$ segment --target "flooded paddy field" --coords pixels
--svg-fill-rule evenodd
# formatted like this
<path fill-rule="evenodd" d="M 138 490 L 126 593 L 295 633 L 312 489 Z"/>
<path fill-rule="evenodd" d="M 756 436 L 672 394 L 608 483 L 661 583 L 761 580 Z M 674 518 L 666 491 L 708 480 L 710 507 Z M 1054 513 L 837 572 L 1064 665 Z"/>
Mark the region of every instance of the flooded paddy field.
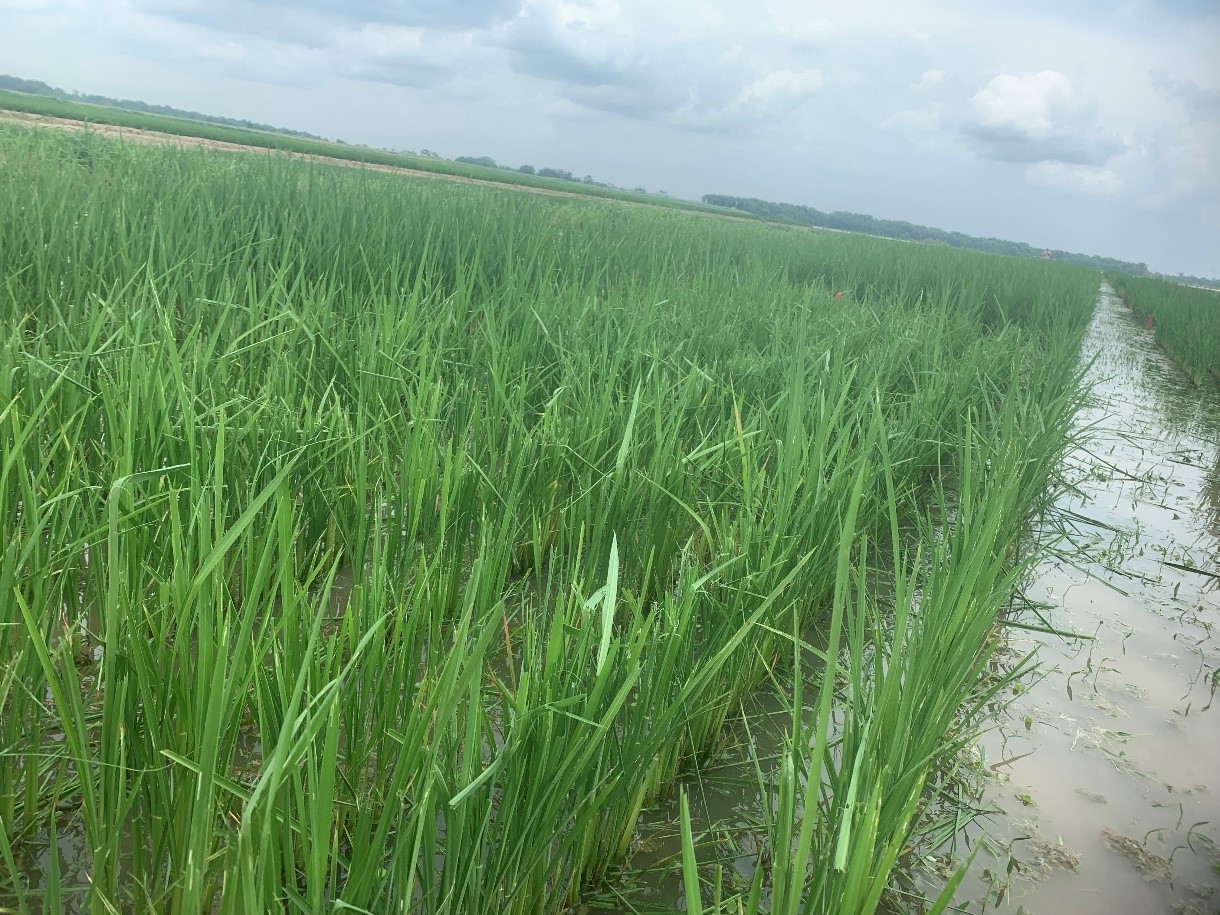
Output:
<path fill-rule="evenodd" d="M 951 841 L 929 847 L 922 859 L 911 858 L 888 903 L 895 910 L 919 910 L 972 849 L 978 849 L 950 910 L 974 913 L 1208 913 L 1220 911 L 1220 712 L 1213 705 L 1220 678 L 1220 502 L 1220 390 L 1194 386 L 1105 286 L 1082 349 L 1092 396 L 1075 420 L 1079 443 L 1064 460 L 1072 489 L 1053 505 L 1040 538 L 1062 538 L 1052 555 L 1034 568 L 1018 601 L 1020 620 L 1064 634 L 1013 629 L 993 667 L 1002 676 L 1035 658 L 1040 668 L 1019 677 L 979 743 L 964 755 L 961 771 L 946 774 L 945 789 L 960 790 L 961 816 L 981 815 Z M 748 884 L 765 850 L 760 828 L 768 798 L 758 775 L 775 767 L 790 720 L 782 698 L 761 698 L 741 711 L 719 763 L 686 779 L 686 790 L 698 800 L 697 831 L 727 895 Z M 621 913 L 670 912 L 684 908 L 677 800 L 645 813 L 627 872 L 596 908 Z M 945 826 L 932 816 L 925 822 L 927 838 Z"/>
<path fill-rule="evenodd" d="M 904 870 L 961 829 L 962 759 L 1013 679 L 994 652 L 1012 597 L 1035 559 L 1019 547 L 1053 495 L 1079 403 L 1077 353 L 1096 306 L 1098 274 L 1083 268 L 428 183 L 316 163 L 146 147 L 0 125 L 0 277 L 0 520 L 0 912 L 269 912 L 570 913 L 606 905 L 775 915 L 915 908 Z M 1114 822 L 1109 844 L 1135 854 L 1130 825 Z"/>
<path fill-rule="evenodd" d="M 1105 293 L 1082 349 L 1085 358 L 1096 357 L 1090 371 L 1094 399 L 1077 419 L 1088 438 L 1070 457 L 1078 489 L 1059 505 L 1076 549 L 1037 568 L 1027 595 L 1054 628 L 1087 636 L 1076 640 L 1031 633 L 1010 643 L 1014 658 L 1036 650 L 1041 675 L 1016 697 L 1009 713 L 981 743 L 979 761 L 991 776 L 986 795 L 1006 816 L 990 829 L 1000 855 L 980 855 L 964 912 L 1220 912 L 1220 710 L 1214 706 L 1220 673 L 1220 508 L 1216 500 L 1220 463 L 1220 391 L 1193 386 L 1156 346 L 1150 331 L 1134 323 L 1117 299 Z"/>

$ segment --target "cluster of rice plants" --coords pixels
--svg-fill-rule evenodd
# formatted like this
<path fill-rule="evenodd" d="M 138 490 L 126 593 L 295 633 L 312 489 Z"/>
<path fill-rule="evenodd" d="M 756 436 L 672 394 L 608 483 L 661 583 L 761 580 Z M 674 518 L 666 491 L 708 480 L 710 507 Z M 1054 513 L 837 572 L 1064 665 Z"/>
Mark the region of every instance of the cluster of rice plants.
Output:
<path fill-rule="evenodd" d="M 777 771 L 758 774 L 759 795 L 768 799 L 766 848 L 775 865 L 770 875 L 758 868 L 748 891 L 731 896 L 718 885 L 722 870 L 701 876 L 686 798 L 682 798 L 683 869 L 688 911 L 738 915 L 892 911 L 907 911 L 904 885 L 894 882 L 895 870 L 916 855 L 951 841 L 973 815 L 942 795 L 952 782 L 939 780 L 986 724 L 1009 684 L 1029 671 L 1030 657 L 998 676 L 991 664 L 1000 629 L 1031 625 L 1007 617 L 1011 598 L 1039 551 L 1020 548 L 1022 509 L 1044 501 L 1053 482 L 1053 455 L 1059 453 L 1076 403 L 1066 396 L 1041 415 L 1048 424 L 1017 446 L 1007 437 L 1031 434 L 1017 412 L 1002 408 L 995 418 L 1006 432 L 988 442 L 973 437 L 958 453 L 953 507 L 942 501 L 934 512 L 916 522 L 917 537 L 901 537 L 897 513 L 877 543 L 857 537 L 854 562 L 848 537 L 843 539 L 824 649 L 792 637 L 793 667 L 800 670 L 811 655 L 825 662 L 825 672 L 808 686 L 796 678 L 791 696 L 791 727 Z M 950 905 L 964 869 L 951 878 L 936 901 L 920 900 L 915 911 L 940 913 Z M 870 571 L 869 556 L 880 557 L 884 572 Z M 921 817 L 924 806 L 937 806 L 940 818 Z"/>
<path fill-rule="evenodd" d="M 1057 265 L 390 176 L 285 159 L 160 149 L 9 127 L 0 129 L 0 596 L 0 904 L 22 912 L 561 912 L 627 852 L 641 809 L 669 793 L 679 772 L 716 752 L 728 716 L 762 681 L 823 643 L 817 721 L 794 714 L 792 750 L 776 780 L 772 866 L 758 870 L 773 911 L 869 911 L 908 845 L 929 773 L 978 716 L 968 702 L 1022 562 L 1013 546 L 1044 493 L 1078 393 L 1074 351 L 1096 296 L 1096 274 Z M 898 585 L 881 601 L 870 570 L 880 552 L 891 557 Z"/>
<path fill-rule="evenodd" d="M 1152 278 L 1117 275 L 1110 279 L 1124 301 L 1141 321 L 1150 321 L 1158 341 L 1198 385 L 1209 375 L 1220 380 L 1220 292 Z"/>

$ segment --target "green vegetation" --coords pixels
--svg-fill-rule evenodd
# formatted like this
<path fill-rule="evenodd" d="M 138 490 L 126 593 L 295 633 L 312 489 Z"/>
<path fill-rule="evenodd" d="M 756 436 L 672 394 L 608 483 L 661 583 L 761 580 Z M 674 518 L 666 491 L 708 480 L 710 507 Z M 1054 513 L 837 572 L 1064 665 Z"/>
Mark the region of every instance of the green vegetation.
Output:
<path fill-rule="evenodd" d="M 258 131 L 282 133 L 286 135 L 323 140 L 324 138 L 306 132 L 277 127 L 241 119 L 236 119 L 179 109 L 164 105 L 150 104 L 139 100 L 121 99 L 92 94 L 71 93 L 37 80 L 28 80 L 0 73 L 0 89 L 9 93 L 18 93 L 92 105 L 123 109 L 155 115 L 218 124 Z"/>
<path fill-rule="evenodd" d="M 432 155 L 415 155 L 310 138 L 306 135 L 250 129 L 229 124 L 226 118 L 216 123 L 83 103 L 71 100 L 24 94 L 0 90 L 0 109 L 190 137 L 299 154 L 325 156 L 353 162 L 404 168 L 503 184 L 645 204 L 668 208 L 748 218 L 743 214 L 721 208 L 663 196 L 616 189 L 567 177 L 559 170 L 543 169 L 537 174 L 448 160 Z"/>
<path fill-rule="evenodd" d="M 543 178 L 555 178 L 570 182 L 604 188 L 612 188 L 609 184 L 596 181 L 592 176 L 586 175 L 582 180 L 567 170 L 549 167 L 543 167 L 535 170 L 533 166 L 527 164 L 519 167 L 516 171 L 528 175 L 537 175 Z M 488 156 L 473 157 L 465 156 L 454 157 L 454 162 L 499 169 L 511 169 L 511 167 L 497 163 L 494 159 Z M 662 192 L 658 192 L 663 196 L 667 196 Z"/>
<path fill-rule="evenodd" d="M 136 101 L 89 94 L 70 93 L 38 81 L 0 74 L 0 109 L 165 133 L 309 155 L 317 155 L 370 164 L 409 168 L 438 174 L 674 208 L 837 230 L 1020 257 L 1043 258 L 1136 276 L 1151 275 L 1146 264 L 1052 249 L 1045 250 L 1023 243 L 966 234 L 844 211 L 828 213 L 806 206 L 713 194 L 704 195 L 701 203 L 673 198 L 662 189 L 650 194 L 643 186 L 626 190 L 586 175 L 582 179 L 566 169 L 525 164 L 515 169 L 486 156 L 458 156 L 451 160 L 425 149 L 417 154 L 330 141 L 307 132 Z M 1178 282 L 1220 289 L 1220 279 L 1177 275 Z"/>
<path fill-rule="evenodd" d="M 1017 548 L 1024 524 L 1045 497 L 1078 395 L 1075 351 L 1096 295 L 1096 274 L 1062 265 L 689 216 L 679 212 L 452 185 L 292 159 L 155 147 L 0 125 L 0 655 L 0 905 L 20 911 L 560 913 L 625 855 L 641 808 L 671 791 L 677 774 L 712 757 L 739 703 L 785 669 L 812 660 L 822 674 L 796 686 L 791 747 L 777 772 L 758 764 L 771 834 L 751 890 L 711 905 L 756 910 L 764 893 L 776 912 L 870 912 L 917 840 L 933 777 L 970 734 L 993 687 L 979 685 L 1007 600 L 1033 549 Z M 694 839 L 688 845 L 688 904 L 700 907 Z M 814 720 L 803 720 L 801 690 L 817 695 Z"/>
<path fill-rule="evenodd" d="M 1048 253 L 1056 261 L 1086 266 L 1109 272 L 1118 272 L 1135 275 L 1148 275 L 1148 266 L 1143 263 L 1132 263 L 1106 257 L 1079 254 L 1055 249 L 1045 250 L 1025 243 L 981 237 L 893 220 L 880 219 L 867 215 L 839 211 L 828 213 L 806 206 L 711 194 L 702 197 L 704 203 L 737 210 L 767 219 L 781 220 L 796 224 L 854 232 L 909 241 L 915 241 L 1020 257 L 1041 258 Z M 1217 280 L 1199 280 L 1203 283 L 1217 284 Z"/>
<path fill-rule="evenodd" d="M 1142 321 L 1151 319 L 1158 341 L 1191 377 L 1199 385 L 1210 374 L 1220 379 L 1220 294 L 1214 291 L 1187 286 L 1165 280 L 1114 275 L 1110 281 L 1137 318 Z"/>

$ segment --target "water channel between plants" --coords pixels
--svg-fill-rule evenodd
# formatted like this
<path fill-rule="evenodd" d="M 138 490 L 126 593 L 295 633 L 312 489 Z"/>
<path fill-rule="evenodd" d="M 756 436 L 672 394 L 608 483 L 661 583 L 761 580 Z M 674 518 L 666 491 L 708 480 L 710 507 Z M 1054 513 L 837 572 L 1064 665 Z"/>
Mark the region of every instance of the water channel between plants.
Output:
<path fill-rule="evenodd" d="M 1138 325 L 1106 286 L 1083 347 L 1094 395 L 1076 420 L 1087 439 L 1068 459 L 1076 490 L 1059 502 L 1078 550 L 1038 566 L 1025 596 L 1042 605 L 1052 627 L 1093 637 L 1074 640 L 1039 634 L 1011 641 L 1014 658 L 1036 649 L 1042 670 L 1015 699 L 1009 714 L 980 743 L 980 765 L 990 775 L 985 797 L 1007 815 L 988 829 L 996 838 L 998 855 L 979 854 L 974 876 L 959 895 L 963 911 L 1025 913 L 1220 913 L 1220 710 L 1213 705 L 1220 674 L 1220 538 L 1220 391 L 1196 389 L 1156 346 L 1152 332 Z"/>
<path fill-rule="evenodd" d="M 957 912 L 1044 915 L 1056 913 L 1220 913 L 1220 709 L 1212 706 L 1220 680 L 1220 644 L 1212 628 L 1220 623 L 1220 390 L 1195 388 L 1157 346 L 1152 332 L 1138 325 L 1108 286 L 1103 286 L 1094 320 L 1081 347 L 1092 395 L 1075 421 L 1081 444 L 1068 455 L 1065 471 L 1073 486 L 1051 513 L 1066 538 L 1050 558 L 1036 566 L 1023 596 L 1038 612 L 1028 621 L 1087 639 L 1015 630 L 998 658 L 1002 668 L 1037 653 L 1039 671 L 1017 682 L 1010 706 L 997 717 L 964 767 L 973 771 L 983 807 L 992 811 L 927 860 L 947 876 L 970 848 L 982 843 L 952 908 Z M 761 847 L 759 773 L 779 751 L 789 720 L 781 702 L 761 700 L 735 727 L 741 742 L 727 749 L 723 763 L 686 780 L 686 790 L 698 801 L 703 859 L 722 861 L 726 890 L 747 883 Z M 615 888 L 590 908 L 630 914 L 683 909 L 676 802 L 644 813 L 630 865 Z M 937 880 L 915 879 L 934 897 Z"/>
<path fill-rule="evenodd" d="M 1220 621 L 1220 390 L 1194 388 L 1105 286 L 1082 350 L 1092 395 L 1076 422 L 1081 444 L 1066 459 L 1073 488 L 1052 513 L 1070 540 L 1034 570 L 1024 594 L 1048 627 L 1086 637 L 1072 638 L 1013 629 L 999 661 L 1016 665 L 1033 651 L 1042 664 L 1037 675 L 1017 682 L 1017 694 L 963 766 L 982 786 L 983 804 L 999 813 L 963 831 L 957 843 L 926 859 L 950 870 L 960 862 L 951 854 L 983 842 L 954 907 L 967 913 L 1220 913 L 1220 710 L 1212 706 L 1220 680 L 1220 644 L 1211 631 Z M 721 762 L 683 780 L 696 812 L 700 861 L 719 862 L 726 895 L 743 890 L 765 850 L 761 782 L 773 767 L 791 722 L 780 687 L 778 698 L 762 690 L 753 707 L 743 708 Z M 646 812 L 633 841 L 631 860 L 610 884 L 591 894 L 583 911 L 671 912 L 682 908 L 677 800 Z M 59 835 L 60 850 L 70 871 L 84 859 L 78 836 Z M 49 861 L 40 859 L 28 869 L 45 873 Z M 338 587 L 345 599 L 352 582 L 346 576 Z M 930 879 L 924 884 L 933 896 L 940 888 Z"/>

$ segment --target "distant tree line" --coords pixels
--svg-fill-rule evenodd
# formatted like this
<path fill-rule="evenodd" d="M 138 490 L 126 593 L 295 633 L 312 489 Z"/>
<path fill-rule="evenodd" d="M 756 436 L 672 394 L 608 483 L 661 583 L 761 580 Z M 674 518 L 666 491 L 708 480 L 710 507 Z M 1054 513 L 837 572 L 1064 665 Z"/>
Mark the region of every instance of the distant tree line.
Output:
<path fill-rule="evenodd" d="M 1186 285 L 1206 287 L 1211 289 L 1220 290 L 1220 278 L 1208 278 L 1188 275 L 1181 273 L 1175 275 L 1159 274 L 1151 274 L 1160 278 L 1172 280 Z"/>
<path fill-rule="evenodd" d="M 890 238 L 944 245 L 1020 257 L 1043 257 L 1046 250 L 1023 243 L 988 237 L 979 237 L 900 221 L 883 219 L 861 214 L 839 211 L 828 213 L 806 206 L 713 194 L 707 194 L 701 199 L 705 204 L 740 210 L 766 218 L 804 225 L 868 234 Z M 1052 249 L 1048 252 L 1055 260 L 1091 266 L 1102 271 L 1142 275 L 1151 275 L 1146 263 L 1132 263 L 1112 258 L 1080 254 Z M 1204 284 L 1213 284 L 1217 281 L 1200 280 Z M 1197 278 L 1186 278 L 1187 282 Z"/>
<path fill-rule="evenodd" d="M 483 157 L 458 156 L 452 161 L 488 168 L 502 168 L 491 157 L 481 156 Z"/>
<path fill-rule="evenodd" d="M 1024 243 L 966 234 L 844 211 L 824 212 L 806 206 L 707 193 L 701 200 L 706 205 L 742 211 L 764 219 L 982 251 L 1021 257 L 1043 257 L 1047 252 Z M 320 135 L 239 119 L 217 116 L 145 102 L 62 90 L 40 81 L 0 74 L 0 89 L 71 102 L 80 102 L 224 126 L 270 132 L 310 140 L 325 140 Z M 1150 272 L 1146 264 L 1051 249 L 1049 253 L 1055 260 L 1087 265 L 1105 272 L 1158 276 L 1192 285 L 1220 288 L 1220 279 L 1183 275 L 1169 276 Z M 590 174 L 581 178 L 566 169 L 525 164 L 515 169 L 498 163 L 490 156 L 458 156 L 453 162 L 518 172 L 522 174 L 617 190 L 616 185 L 595 180 Z M 424 149 L 414 155 L 432 158 L 444 158 L 432 150 Z M 651 193 L 638 185 L 630 190 L 638 194 Z M 665 190 L 651 192 L 654 196 L 669 197 Z"/>
<path fill-rule="evenodd" d="M 164 105 L 152 104 L 136 100 L 120 99 L 99 95 L 70 92 L 51 86 L 41 81 L 23 79 L 0 73 L 0 89 L 69 101 L 80 102 L 213 124 L 271 132 L 308 139 L 320 140 L 324 138 L 312 133 L 267 125 L 245 119 L 238 119 L 209 115 Z"/>
<path fill-rule="evenodd" d="M 566 169 L 547 167 L 536 168 L 529 164 L 524 164 L 515 170 L 520 173 L 545 178 L 549 178 L 605 188 L 615 188 L 612 184 L 597 181 L 590 174 L 581 178 Z M 496 168 L 508 170 L 513 170 L 510 166 L 498 164 L 491 156 L 458 156 L 452 161 L 488 168 Z M 638 192 L 645 192 L 637 188 Z"/>

